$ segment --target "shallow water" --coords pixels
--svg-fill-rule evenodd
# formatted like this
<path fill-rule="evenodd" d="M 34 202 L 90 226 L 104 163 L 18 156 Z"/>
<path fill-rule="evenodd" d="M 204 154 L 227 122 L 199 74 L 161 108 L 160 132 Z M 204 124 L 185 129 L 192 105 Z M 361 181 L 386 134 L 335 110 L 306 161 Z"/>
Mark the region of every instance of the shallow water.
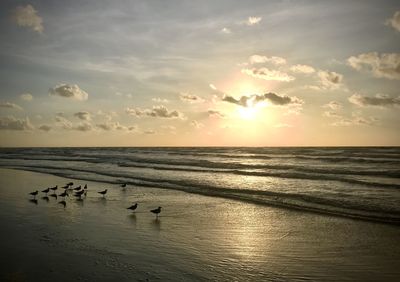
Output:
<path fill-rule="evenodd" d="M 17 269 L 26 275 L 39 275 L 42 281 L 52 281 L 61 277 L 88 281 L 109 281 L 117 279 L 121 281 L 143 280 L 220 281 L 302 281 L 306 280 L 331 281 L 396 281 L 399 277 L 400 247 L 398 243 L 400 228 L 395 226 L 274 208 L 237 201 L 185 193 L 179 191 L 141 187 L 130 187 L 124 191 L 119 186 L 102 183 L 73 180 L 77 184 L 88 183 L 89 189 L 88 197 L 82 201 L 67 199 L 65 209 L 51 196 L 48 202 L 39 197 L 37 205 L 29 201 L 28 192 L 45 187 L 64 184 L 71 180 L 43 174 L 1 169 L 0 174 L 0 215 L 3 225 L 1 240 L 3 253 L 17 261 L 6 263 L 7 269 Z M 148 211 L 160 205 L 164 208 L 158 220 Z M 134 202 L 140 203 L 137 212 L 132 213 L 125 208 Z M 106 188 L 110 191 L 104 200 L 97 192 Z"/>
<path fill-rule="evenodd" d="M 115 183 L 127 182 L 133 185 L 172 189 L 205 195 L 232 198 L 254 203 L 277 206 L 364 219 L 399 224 L 400 220 L 400 147 L 372 147 L 364 148 L 350 147 L 314 148 L 20 148 L 0 149 L 0 166 L 25 169 L 79 179 Z"/>

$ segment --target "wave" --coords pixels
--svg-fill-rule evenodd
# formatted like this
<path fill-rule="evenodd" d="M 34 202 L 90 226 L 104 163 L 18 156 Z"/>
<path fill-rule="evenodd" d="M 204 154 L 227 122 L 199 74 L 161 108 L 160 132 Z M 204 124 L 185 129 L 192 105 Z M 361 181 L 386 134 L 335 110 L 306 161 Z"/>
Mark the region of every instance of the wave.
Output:
<path fill-rule="evenodd" d="M 342 201 L 301 194 L 254 190 L 221 187 L 217 188 L 188 181 L 158 180 L 153 178 L 139 177 L 136 176 L 133 178 L 126 174 L 121 173 L 103 172 L 98 172 L 90 170 L 69 168 L 65 169 L 51 167 L 19 166 L 13 166 L 10 168 L 19 169 L 51 174 L 67 178 L 71 178 L 89 181 L 102 182 L 112 184 L 117 184 L 125 182 L 131 185 L 165 189 L 171 189 L 208 196 L 228 198 L 257 204 L 317 213 L 358 219 L 400 225 L 400 210 L 394 210 L 380 206 L 370 206 L 366 204 L 354 203 L 350 201 Z"/>

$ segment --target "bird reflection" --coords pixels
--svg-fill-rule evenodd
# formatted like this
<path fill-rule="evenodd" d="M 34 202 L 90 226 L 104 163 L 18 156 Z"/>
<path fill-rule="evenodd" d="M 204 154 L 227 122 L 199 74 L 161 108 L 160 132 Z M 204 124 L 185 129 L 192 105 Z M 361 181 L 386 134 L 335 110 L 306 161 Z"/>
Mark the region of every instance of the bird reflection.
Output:
<path fill-rule="evenodd" d="M 57 200 L 57 194 L 54 193 L 54 194 L 49 195 Z"/>
<path fill-rule="evenodd" d="M 161 222 L 159 218 L 158 217 L 156 218 L 155 219 L 151 221 L 151 224 L 154 229 L 154 230 L 159 231 L 161 230 Z"/>
<path fill-rule="evenodd" d="M 47 201 L 45 202 L 49 202 L 49 197 L 48 196 L 44 196 L 43 198 L 42 196 L 42 200 Z"/>
<path fill-rule="evenodd" d="M 36 205 L 38 204 L 38 200 L 36 199 L 31 199 L 28 201 Z"/>
<path fill-rule="evenodd" d="M 62 200 L 64 201 L 60 201 L 59 204 L 63 205 L 64 209 L 66 206 L 66 201 Z"/>
<path fill-rule="evenodd" d="M 137 227 L 136 226 L 136 222 L 137 218 L 136 219 L 136 214 L 132 214 L 128 215 L 128 217 L 133 226 Z"/>

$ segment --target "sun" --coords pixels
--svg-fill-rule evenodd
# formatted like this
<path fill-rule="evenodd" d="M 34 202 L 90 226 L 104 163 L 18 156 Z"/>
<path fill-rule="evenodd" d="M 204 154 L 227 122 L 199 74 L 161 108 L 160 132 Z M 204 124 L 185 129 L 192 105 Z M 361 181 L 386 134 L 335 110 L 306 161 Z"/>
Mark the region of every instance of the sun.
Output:
<path fill-rule="evenodd" d="M 239 116 L 243 119 L 248 120 L 252 120 L 256 117 L 258 109 L 254 107 L 240 107 L 238 108 Z"/>

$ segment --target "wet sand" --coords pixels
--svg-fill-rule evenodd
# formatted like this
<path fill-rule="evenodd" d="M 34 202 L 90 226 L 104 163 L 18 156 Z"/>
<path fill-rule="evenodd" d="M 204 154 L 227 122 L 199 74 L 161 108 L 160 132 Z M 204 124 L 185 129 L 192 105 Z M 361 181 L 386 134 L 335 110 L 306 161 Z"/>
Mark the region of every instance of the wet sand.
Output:
<path fill-rule="evenodd" d="M 211 281 L 302 281 L 306 280 L 323 281 L 398 281 L 400 277 L 400 227 L 388 225 L 262 206 L 242 202 L 161 189 L 131 186 L 124 190 L 116 185 L 67 179 L 50 175 L 7 169 L 0 169 L 1 268 L 0 281 Z M 61 186 L 70 181 L 78 185 L 88 184 L 89 190 L 87 197 L 82 201 L 67 197 L 65 209 L 59 202 L 61 198 L 42 199 L 44 193 L 39 193 L 36 204 L 30 201 L 29 192 L 56 185 Z M 158 220 L 149 210 L 159 206 L 163 208 Z M 125 209 L 136 201 L 139 205 L 137 211 L 133 213 Z M 105 199 L 95 192 L 108 189 Z"/>

